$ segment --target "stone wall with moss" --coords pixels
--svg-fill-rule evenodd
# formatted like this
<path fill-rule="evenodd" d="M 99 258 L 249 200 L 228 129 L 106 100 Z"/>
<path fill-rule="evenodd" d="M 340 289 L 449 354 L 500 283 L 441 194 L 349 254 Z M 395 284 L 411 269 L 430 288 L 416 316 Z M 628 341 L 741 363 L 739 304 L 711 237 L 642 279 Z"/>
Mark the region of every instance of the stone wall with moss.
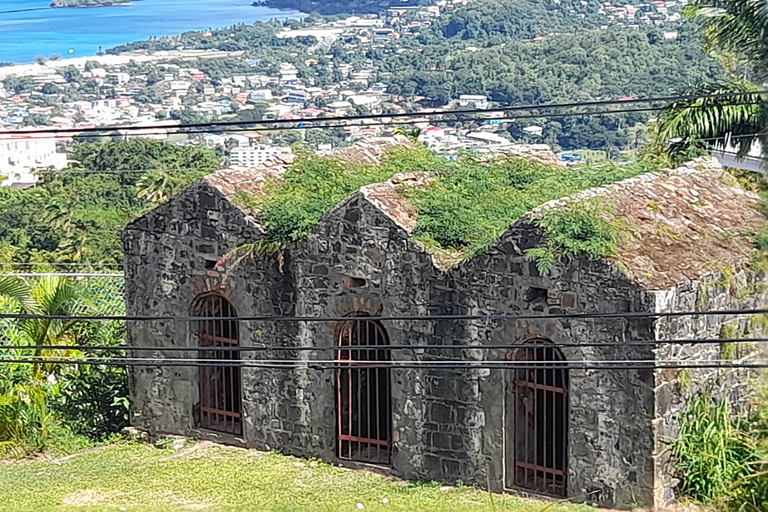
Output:
<path fill-rule="evenodd" d="M 655 502 L 663 507 L 674 501 L 677 481 L 668 446 L 677 436 L 680 418 L 684 412 L 688 398 L 702 389 L 711 389 L 716 396 L 727 397 L 736 411 L 743 411 L 747 405 L 750 371 L 743 368 L 669 368 L 656 371 L 655 380 L 656 410 L 654 423 L 656 440 L 655 459 L 657 479 Z M 654 356 L 659 364 L 672 361 L 682 365 L 715 365 L 721 362 L 748 363 L 750 359 L 761 357 L 757 344 L 747 341 L 733 341 L 765 336 L 768 326 L 768 317 L 763 315 L 727 314 L 668 317 L 660 318 L 656 324 L 656 339 L 660 341 L 673 339 L 674 343 L 660 343 Z M 762 309 L 768 302 L 768 284 L 762 271 L 755 272 L 748 265 L 738 269 L 724 269 L 716 274 L 697 281 L 692 281 L 667 290 L 651 293 L 657 312 L 692 311 L 716 311 Z M 686 340 L 723 340 L 715 343 L 685 343 Z"/>

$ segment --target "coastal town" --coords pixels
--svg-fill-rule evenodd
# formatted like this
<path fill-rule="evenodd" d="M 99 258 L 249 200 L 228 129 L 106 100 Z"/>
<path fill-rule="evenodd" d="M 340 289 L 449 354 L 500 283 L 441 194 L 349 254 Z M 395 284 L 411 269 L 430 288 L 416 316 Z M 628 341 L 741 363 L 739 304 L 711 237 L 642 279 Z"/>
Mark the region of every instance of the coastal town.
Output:
<path fill-rule="evenodd" d="M 170 50 L 134 49 L 91 57 L 63 60 L 59 55 L 38 58 L 36 64 L 0 67 L 0 146 L 4 155 L 0 162 L 3 185 L 26 189 L 37 182 L 36 170 L 66 167 L 66 149 L 82 130 L 115 126 L 110 140 L 132 137 L 154 138 L 180 145 L 202 145 L 222 151 L 231 166 L 252 166 L 275 154 L 290 152 L 292 145 L 301 140 L 321 152 L 372 138 L 391 137 L 400 122 L 385 115 L 424 111 L 425 117 L 411 119 L 410 128 L 426 146 L 450 159 L 462 152 L 495 153 L 548 152 L 562 150 L 542 137 L 543 127 L 533 120 L 520 126 L 515 137 L 508 129 L 514 118 L 492 108 L 509 106 L 485 94 L 459 94 L 454 97 L 429 97 L 390 88 L 391 73 L 381 69 L 379 60 L 357 57 L 375 51 L 403 54 L 423 51 L 412 44 L 433 24 L 469 0 L 443 0 L 433 5 L 417 7 L 392 7 L 377 15 L 289 20 L 275 34 L 292 50 L 287 59 L 271 62 L 266 71 L 262 61 L 247 52 L 179 47 Z M 664 39 L 676 40 L 680 11 L 688 0 L 656 1 L 650 3 L 616 6 L 606 1 L 598 10 L 602 31 L 617 27 L 632 30 L 644 25 L 661 27 Z M 352 120 L 333 130 L 302 130 L 301 121 L 351 116 L 384 115 L 384 118 Z M 230 130 L 212 127 L 207 133 L 184 134 L 183 124 L 207 120 L 244 122 Z M 490 110 L 469 124 L 435 119 L 435 113 L 458 110 Z M 250 123 L 295 121 L 297 130 L 284 133 Z M 18 131 L 44 127 L 60 130 L 55 136 L 14 134 Z M 566 165 L 582 159 L 572 151 L 560 151 L 559 162 Z M 549 34 L 533 37 L 533 43 L 546 41 Z M 465 46 L 466 54 L 481 51 L 479 47 Z M 199 37 L 209 38 L 214 34 L 204 31 Z"/>

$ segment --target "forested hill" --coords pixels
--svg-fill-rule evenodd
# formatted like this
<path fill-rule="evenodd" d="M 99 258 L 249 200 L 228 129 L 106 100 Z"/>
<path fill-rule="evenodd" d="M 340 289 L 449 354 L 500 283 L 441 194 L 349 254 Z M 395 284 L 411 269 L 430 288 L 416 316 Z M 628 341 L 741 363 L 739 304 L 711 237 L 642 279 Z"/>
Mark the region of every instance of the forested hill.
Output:
<path fill-rule="evenodd" d="M 477 0 L 458 8 L 446 15 L 439 17 L 426 33 L 431 42 L 444 38 L 457 38 L 463 40 L 486 40 L 492 38 L 517 38 L 528 39 L 553 33 L 571 32 L 599 27 L 606 20 L 598 12 L 598 3 L 593 0 L 584 4 L 578 1 L 566 0 L 555 2 L 551 0 Z"/>
<path fill-rule="evenodd" d="M 481 94 L 490 96 L 494 101 L 511 104 L 537 104 L 563 100 L 567 101 L 611 97 L 664 95 L 688 84 L 720 76 L 723 72 L 718 63 L 702 52 L 700 35 L 691 27 L 682 27 L 676 41 L 666 40 L 659 29 L 634 30 L 620 29 L 588 30 L 566 35 L 549 36 L 537 41 L 508 39 L 504 43 L 466 50 L 449 44 L 425 46 L 423 52 L 394 54 L 383 49 L 380 54 L 371 51 L 373 59 L 382 58 L 383 71 L 391 73 L 389 93 L 406 95 L 417 94 L 440 100 L 454 98 L 462 94 Z"/>

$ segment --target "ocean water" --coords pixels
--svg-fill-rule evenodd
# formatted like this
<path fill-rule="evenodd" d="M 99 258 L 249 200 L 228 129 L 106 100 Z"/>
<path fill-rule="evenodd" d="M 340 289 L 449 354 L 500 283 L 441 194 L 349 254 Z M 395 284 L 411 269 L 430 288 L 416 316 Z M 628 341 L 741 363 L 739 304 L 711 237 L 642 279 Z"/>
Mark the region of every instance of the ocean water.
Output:
<path fill-rule="evenodd" d="M 100 47 L 104 49 L 154 36 L 173 35 L 186 31 L 225 27 L 240 23 L 250 23 L 278 18 L 298 17 L 298 12 L 251 6 L 252 0 L 133 0 L 130 6 L 49 9 L 50 0 L 0 0 L 0 62 L 31 63 L 38 54 L 47 57 L 53 54 L 59 54 L 64 58 L 96 55 Z"/>

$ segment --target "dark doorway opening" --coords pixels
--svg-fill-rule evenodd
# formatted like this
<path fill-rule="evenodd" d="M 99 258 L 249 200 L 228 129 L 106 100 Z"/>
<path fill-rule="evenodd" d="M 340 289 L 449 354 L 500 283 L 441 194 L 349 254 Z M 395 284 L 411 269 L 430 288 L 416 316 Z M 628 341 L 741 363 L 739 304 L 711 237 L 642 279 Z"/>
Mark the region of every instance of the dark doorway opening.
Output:
<path fill-rule="evenodd" d="M 242 435 L 241 371 L 239 365 L 240 357 L 237 351 L 220 349 L 239 346 L 239 327 L 234 308 L 225 298 L 218 295 L 207 295 L 197 299 L 192 311 L 196 316 L 213 318 L 209 320 L 201 320 L 197 322 L 197 331 L 200 360 L 213 361 L 215 365 L 199 367 L 199 403 L 196 409 L 196 422 L 198 427 L 230 434 Z"/>
<path fill-rule="evenodd" d="M 338 457 L 342 459 L 377 464 L 389 464 L 391 441 L 391 400 L 389 368 L 377 367 L 390 361 L 389 339 L 382 325 L 374 320 L 350 320 L 342 324 L 339 328 L 337 362 L 341 366 L 337 371 L 337 401 Z"/>
<path fill-rule="evenodd" d="M 567 494 L 568 421 L 568 376 L 567 362 L 559 349 L 548 345 L 545 340 L 539 339 L 531 342 L 531 347 L 517 350 L 512 357 L 516 364 L 524 367 L 513 370 L 511 414 L 514 424 L 511 430 L 512 439 L 508 446 L 513 453 L 508 453 L 507 460 L 513 462 L 510 474 L 512 487 L 564 498 Z"/>

